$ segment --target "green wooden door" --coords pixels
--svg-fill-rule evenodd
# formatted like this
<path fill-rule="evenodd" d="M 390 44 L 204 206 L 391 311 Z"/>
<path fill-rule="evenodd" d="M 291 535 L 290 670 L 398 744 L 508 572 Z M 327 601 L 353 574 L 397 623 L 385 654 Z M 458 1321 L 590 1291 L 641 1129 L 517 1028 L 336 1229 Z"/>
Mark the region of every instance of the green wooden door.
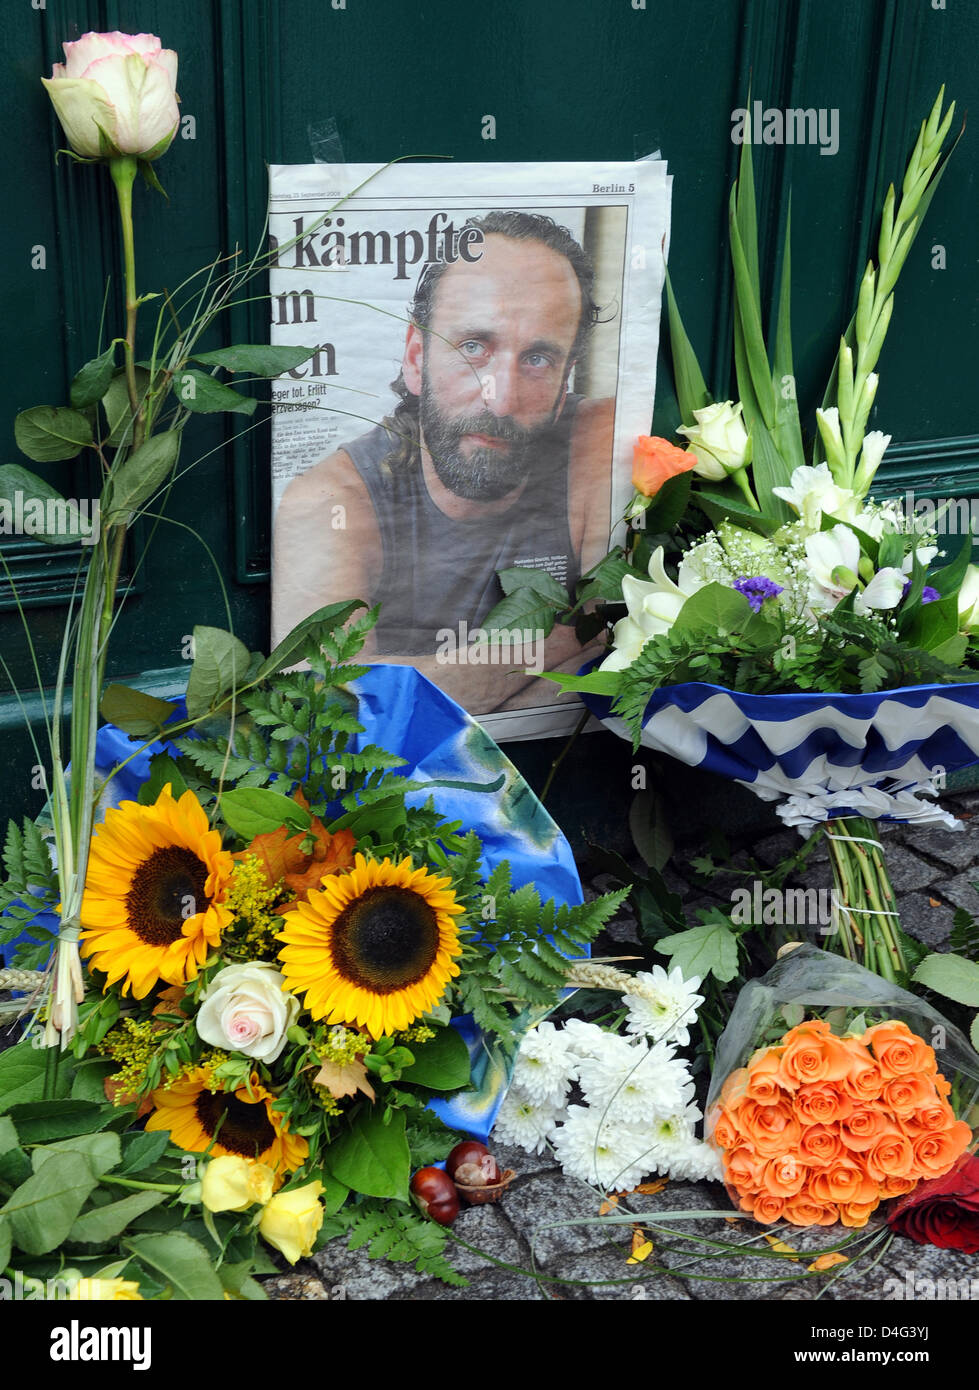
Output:
<path fill-rule="evenodd" d="M 731 117 L 750 91 L 767 108 L 816 108 L 835 115 L 838 143 L 758 146 L 755 152 L 768 287 L 776 275 L 777 228 L 792 191 L 794 328 L 803 419 L 811 417 L 877 230 L 876 215 L 888 181 L 899 178 L 917 127 L 943 81 L 961 111 L 979 109 L 979 11 L 959 0 L 500 0 L 484 6 L 436 0 L 23 0 L 4 5 L 6 36 L 2 103 L 4 224 L 3 462 L 14 462 L 13 417 L 27 405 L 66 402 L 71 376 L 94 352 L 106 281 L 109 323 L 120 322 L 119 270 L 108 179 L 99 171 L 52 159 L 61 137 L 39 79 L 60 56 L 60 43 L 91 29 L 154 32 L 179 53 L 182 132 L 157 168 L 171 201 L 139 190 L 136 215 L 140 289 L 171 288 L 221 251 L 257 245 L 266 206 L 265 162 L 309 163 L 319 156 L 380 163 L 405 154 L 443 155 L 466 161 L 629 159 L 659 147 L 675 175 L 671 269 L 691 336 L 715 383 L 731 381 L 726 206 L 738 154 Z M 269 442 L 266 410 L 236 439 L 226 417 L 197 417 L 185 444 L 182 466 L 200 459 L 172 490 L 162 520 L 142 523 L 130 540 L 127 599 L 116 624 L 109 674 L 161 689 L 180 681 L 193 624 L 233 625 L 253 650 L 268 644 Z M 968 129 L 902 277 L 871 425 L 895 436 L 880 478 L 896 491 L 979 493 L 979 431 L 973 417 L 970 360 L 979 347 L 976 135 Z M 0 584 L 0 649 L 6 663 L 0 707 L 7 812 L 39 811 L 43 800 L 15 684 L 40 732 L 37 686 L 11 585 Z M 4 537 L 2 548 L 37 649 L 41 682 L 50 687 L 79 557 L 20 537 Z M 263 341 L 269 329 L 266 302 L 236 309 L 227 341 Z M 92 496 L 93 481 L 68 464 L 49 466 L 49 476 L 68 496 Z M 655 426 L 665 434 L 677 424 L 661 364 Z M 495 140 L 484 139 L 487 115 L 495 116 Z"/>

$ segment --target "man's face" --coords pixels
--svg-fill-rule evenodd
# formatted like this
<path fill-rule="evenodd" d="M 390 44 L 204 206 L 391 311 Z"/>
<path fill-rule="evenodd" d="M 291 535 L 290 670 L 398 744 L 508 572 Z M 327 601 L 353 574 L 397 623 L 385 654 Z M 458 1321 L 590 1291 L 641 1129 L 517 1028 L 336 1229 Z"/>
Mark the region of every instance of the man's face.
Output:
<path fill-rule="evenodd" d="M 578 331 L 582 302 L 578 279 L 566 258 L 542 244 L 489 233 L 483 244 L 483 257 L 475 263 L 455 262 L 438 282 L 430 330 L 423 334 L 419 420 L 426 447 L 441 483 L 462 498 L 484 501 L 499 500 L 523 481 L 532 465 L 535 446 L 560 413 L 571 363 L 570 354 Z"/>

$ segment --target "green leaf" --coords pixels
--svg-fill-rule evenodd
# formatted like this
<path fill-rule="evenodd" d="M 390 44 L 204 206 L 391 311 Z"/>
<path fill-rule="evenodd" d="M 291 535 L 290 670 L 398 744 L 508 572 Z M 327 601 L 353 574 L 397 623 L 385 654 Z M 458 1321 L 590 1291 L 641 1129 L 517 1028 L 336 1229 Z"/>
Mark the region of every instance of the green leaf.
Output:
<path fill-rule="evenodd" d="M 955 555 L 948 563 L 928 575 L 928 582 L 943 598 L 958 594 L 971 559 L 973 538 L 970 533 L 959 538 L 959 544 Z"/>
<path fill-rule="evenodd" d="M 118 1070 L 118 1063 L 92 1059 L 76 1066 L 69 1098 L 103 1105 L 106 1099 L 104 1087 L 104 1080 Z"/>
<path fill-rule="evenodd" d="M 314 356 L 318 349 L 295 346 L 235 345 L 214 351 L 194 354 L 193 360 L 208 366 L 219 366 L 233 372 L 246 372 L 256 377 L 273 378 L 294 369 Z"/>
<path fill-rule="evenodd" d="M 670 277 L 667 270 L 666 282 L 670 343 L 677 400 L 684 426 L 694 425 L 695 421 L 694 411 L 704 407 L 713 401 L 707 389 L 703 375 L 688 336 L 684 328 L 674 294 Z"/>
<path fill-rule="evenodd" d="M 622 580 L 627 575 L 637 573 L 620 552 L 608 554 L 578 581 L 576 607 L 592 599 L 603 599 L 616 602 L 622 602 Z"/>
<path fill-rule="evenodd" d="M 105 442 L 115 448 L 132 442 L 132 418 L 125 370 L 120 370 L 114 374 L 102 399 L 102 403 L 109 429 L 109 435 Z M 150 374 L 146 369 L 136 366 L 135 373 L 137 398 L 140 402 L 144 400 L 150 385 Z"/>
<path fill-rule="evenodd" d="M 122 1157 L 117 1172 L 117 1176 L 128 1176 L 139 1173 L 157 1161 L 165 1152 L 170 1138 L 169 1131 L 161 1131 L 149 1132 L 141 1131 L 134 1134 L 124 1135 L 122 1139 Z"/>
<path fill-rule="evenodd" d="M 113 342 L 101 355 L 85 364 L 74 377 L 70 391 L 71 405 L 78 410 L 83 410 L 95 405 L 103 398 L 110 385 L 114 371 L 115 342 Z"/>
<path fill-rule="evenodd" d="M 557 612 L 571 607 L 570 600 L 562 588 L 562 599 L 557 603 L 553 596 L 546 595 L 528 582 L 516 588 L 502 599 L 483 620 L 482 628 L 484 632 L 513 631 L 525 631 L 540 632 L 546 637 L 552 632 L 556 618 Z"/>
<path fill-rule="evenodd" d="M 970 1040 L 974 1049 L 979 1053 L 979 1014 L 977 1014 L 972 1023 L 970 1030 Z"/>
<path fill-rule="evenodd" d="M 5 1269 L 10 1261 L 12 1245 L 12 1233 L 9 1218 L 0 1214 L 0 1269 Z"/>
<path fill-rule="evenodd" d="M 751 475 L 754 482 L 756 495 L 763 512 L 769 515 L 778 517 L 782 522 L 795 520 L 795 514 L 786 501 L 774 495 L 773 488 L 790 485 L 791 479 L 791 466 L 781 455 L 769 430 L 761 419 L 756 419 L 751 423 L 752 453 Z"/>
<path fill-rule="evenodd" d="M 665 865 L 673 852 L 673 839 L 662 798 L 651 787 L 636 792 L 629 809 L 629 827 L 635 847 L 645 864 L 660 871 Z"/>
<path fill-rule="evenodd" d="M 932 651 L 957 636 L 958 622 L 958 597 L 954 593 L 945 598 L 927 603 L 920 603 L 909 622 L 900 629 L 902 640 L 926 651 Z M 913 588 L 907 599 L 913 598 Z"/>
<path fill-rule="evenodd" d="M 284 825 L 296 833 L 307 830 L 313 822 L 311 814 L 293 799 L 278 792 L 258 787 L 225 791 L 221 796 L 219 810 L 232 831 L 250 841 L 257 835 L 274 832 Z"/>
<path fill-rule="evenodd" d="M 204 1246 L 183 1231 L 127 1238 L 123 1243 L 140 1261 L 159 1274 L 172 1287 L 174 1299 L 184 1301 L 223 1300 L 224 1292 L 221 1282 L 214 1270 L 210 1256 Z"/>
<path fill-rule="evenodd" d="M 668 532 L 679 522 L 685 513 L 691 496 L 693 473 L 689 471 L 667 480 L 656 494 L 653 501 L 636 524 L 638 528 L 650 535 Z"/>
<path fill-rule="evenodd" d="M 40 1099 L 43 1095 L 47 1055 L 44 1049 L 33 1049 L 29 1043 L 23 1042 L 0 1053 L 0 1111 L 6 1112 L 17 1105 Z M 65 1066 L 58 1069 L 58 1095 L 65 1096 L 70 1086 L 69 1068 Z"/>
<path fill-rule="evenodd" d="M 153 496 L 166 480 L 177 463 L 181 441 L 181 432 L 175 428 L 153 436 L 127 456 L 111 475 L 110 523 L 115 523 L 128 517 Z"/>
<path fill-rule="evenodd" d="M 86 417 L 75 410 L 65 407 L 38 406 L 19 413 L 15 418 L 14 425 L 15 440 L 22 453 L 36 462 L 60 461 L 76 457 L 84 447 L 92 444 L 93 440 L 91 427 Z"/>
<path fill-rule="evenodd" d="M 498 572 L 498 577 L 505 594 L 510 595 L 529 588 L 546 599 L 550 600 L 559 607 L 569 606 L 569 597 L 564 587 L 545 570 L 536 568 L 512 567 Z"/>
<path fill-rule="evenodd" d="M 20 517 L 25 531 L 48 544 L 57 545 L 77 544 L 83 541 L 89 543 L 98 537 L 98 522 L 94 516 L 83 523 L 77 505 L 67 500 L 45 480 L 18 465 L 5 465 L 0 468 L 0 508 L 10 516 L 6 528 L 9 533 L 14 518 Z"/>
<path fill-rule="evenodd" d="M 55 1101 L 47 1100 L 17 1104 L 9 1109 L 10 1117 L 15 1123 L 22 1144 L 37 1144 L 78 1135 L 93 1135 L 102 1129 L 114 1112 L 111 1106 L 95 1104 L 89 1101 L 64 1099 Z M 71 1072 L 71 1068 L 66 1066 L 66 1071 Z"/>
<path fill-rule="evenodd" d="M 717 918 L 702 925 L 661 939 L 655 946 L 656 951 L 671 957 L 671 966 L 678 966 L 686 980 L 698 975 L 702 980 L 711 972 L 720 983 L 726 983 L 735 978 L 738 968 L 738 956 L 737 937 L 726 920 L 719 913 Z"/>
<path fill-rule="evenodd" d="M 979 1007 L 979 964 L 954 954 L 934 953 L 924 959 L 913 974 L 914 981 L 961 1004 Z"/>
<path fill-rule="evenodd" d="M 158 733 L 176 708 L 176 704 L 120 684 L 111 683 L 106 688 L 99 706 L 100 712 L 106 721 L 117 726 L 128 734 L 143 738 L 152 737 Z"/>
<path fill-rule="evenodd" d="M 16 1245 L 27 1254 L 40 1255 L 62 1245 L 88 1197 L 97 1185 L 98 1180 L 86 1158 L 80 1153 L 59 1152 L 16 1189 L 0 1211 L 8 1217 Z"/>
<path fill-rule="evenodd" d="M 775 427 L 775 403 L 770 368 L 763 334 L 757 282 L 757 263 L 753 275 L 749 263 L 749 254 L 739 226 L 735 200 L 737 191 L 733 186 L 729 204 L 729 223 L 735 295 L 735 314 L 740 325 L 747 378 L 739 366 L 738 383 L 742 402 L 752 395 L 762 419 L 769 430 Z"/>
<path fill-rule="evenodd" d="M 410 1170 L 410 1154 L 405 1132 L 405 1116 L 403 1111 L 395 1111 L 388 1126 L 382 1123 L 380 1106 L 359 1113 L 347 1129 L 328 1147 L 326 1165 L 333 1176 L 352 1190 L 372 1197 L 396 1199 L 407 1202 Z"/>
<path fill-rule="evenodd" d="M 11 1150 L 19 1147 L 20 1142 L 16 1128 L 12 1120 L 8 1116 L 0 1117 L 0 1155 L 5 1154 Z"/>
<path fill-rule="evenodd" d="M 678 633 L 685 631 L 706 631 L 712 633 L 728 633 L 741 630 L 753 614 L 747 598 L 737 590 L 718 583 L 710 583 L 686 600 L 673 625 L 673 632 Z"/>
<path fill-rule="evenodd" d="M 88 1133 L 35 1148 L 31 1153 L 32 1168 L 36 1172 L 56 1154 L 64 1152 L 78 1153 L 85 1157 L 96 1176 L 100 1177 L 117 1165 L 120 1159 L 121 1147 L 119 1136 L 113 1133 Z"/>
<path fill-rule="evenodd" d="M 186 367 L 174 377 L 174 391 L 177 398 L 186 409 L 198 413 L 232 412 L 252 415 L 257 407 L 257 398 L 245 396 L 207 373 Z"/>
<path fill-rule="evenodd" d="M 717 488 L 697 487 L 692 494 L 694 500 L 702 509 L 715 527 L 728 520 L 766 536 L 772 535 L 783 523 L 783 519 L 764 512 L 757 512 L 749 506 L 742 495 L 727 495 Z M 729 483 L 732 491 L 736 485 Z"/>
<path fill-rule="evenodd" d="M 618 693 L 621 680 L 621 672 L 595 670 L 583 676 L 543 671 L 539 673 L 541 678 L 550 680 L 564 689 L 606 696 L 613 696 Z"/>
<path fill-rule="evenodd" d="M 332 632 L 342 627 L 357 609 L 368 606 L 361 600 L 351 600 L 320 608 L 295 626 L 277 646 L 258 670 L 256 679 L 262 680 L 300 659 L 307 642 L 317 636 L 318 632 Z"/>
<path fill-rule="evenodd" d="M 774 440 L 779 453 L 792 470 L 806 464 L 799 417 L 793 363 L 790 320 L 791 268 L 791 199 L 790 195 L 783 246 L 782 271 L 773 362 L 773 385 L 775 400 L 775 417 Z"/>
<path fill-rule="evenodd" d="M 151 805 L 155 803 L 165 786 L 169 784 L 174 798 L 179 799 L 187 789 L 186 783 L 173 758 L 166 754 L 161 753 L 153 756 L 150 762 L 150 773 L 148 779 L 140 785 L 137 795 L 137 800 L 140 805 Z"/>
<path fill-rule="evenodd" d="M 84 1212 L 75 1222 L 68 1235 L 68 1240 L 88 1244 L 99 1244 L 113 1240 L 120 1235 L 135 1218 L 157 1206 L 166 1199 L 167 1193 L 160 1191 L 136 1191 L 116 1201 Z"/>
<path fill-rule="evenodd" d="M 211 711 L 223 695 L 244 683 L 251 659 L 248 649 L 239 639 L 225 630 L 204 626 L 196 626 L 193 633 L 195 657 L 188 680 L 186 699 L 188 716 L 192 719 L 199 719 Z"/>
<path fill-rule="evenodd" d="M 449 1091 L 468 1085 L 470 1078 L 470 1058 L 467 1046 L 456 1029 L 450 1026 L 438 1030 L 434 1038 L 426 1042 L 409 1044 L 415 1060 L 414 1064 L 403 1072 L 402 1080 L 409 1084 L 417 1084 L 436 1091 Z"/>
<path fill-rule="evenodd" d="M 217 1272 L 224 1289 L 242 1299 L 253 1301 L 265 1301 L 268 1297 L 261 1285 L 252 1276 L 253 1264 L 252 1260 L 245 1260 L 234 1264 L 222 1263 Z"/>

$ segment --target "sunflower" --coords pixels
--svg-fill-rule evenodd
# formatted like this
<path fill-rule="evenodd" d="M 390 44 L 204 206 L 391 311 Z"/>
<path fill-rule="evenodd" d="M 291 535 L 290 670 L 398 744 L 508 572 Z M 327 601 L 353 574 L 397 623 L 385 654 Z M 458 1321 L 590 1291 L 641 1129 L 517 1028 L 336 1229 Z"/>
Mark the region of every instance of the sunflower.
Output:
<path fill-rule="evenodd" d="M 216 946 L 233 913 L 223 904 L 233 865 L 231 854 L 223 850 L 220 831 L 210 829 L 205 812 L 190 790 L 175 801 L 168 783 L 153 806 L 126 801 L 108 812 L 93 834 L 81 914 L 81 952 L 95 969 L 105 972 L 108 985 L 121 980 L 123 995 L 131 988 L 135 998 L 144 998 L 160 978 L 176 986 L 195 978 L 210 949 Z"/>
<path fill-rule="evenodd" d="M 364 1026 L 373 1038 L 404 1029 L 438 1002 L 451 978 L 460 973 L 455 961 L 462 949 L 454 916 L 464 911 L 449 888 L 450 879 L 433 876 L 424 868 L 414 869 L 410 857 L 395 865 L 390 859 L 370 860 L 357 853 L 353 870 L 324 877 L 321 890 L 309 890 L 308 900 L 284 915 L 285 926 L 278 939 L 286 943 L 279 953 L 286 986 L 293 993 L 306 991 L 305 1003 L 314 1019 Z"/>
<path fill-rule="evenodd" d="M 156 1108 L 145 1123 L 148 1131 L 169 1130 L 171 1141 L 179 1148 L 192 1152 L 203 1152 L 209 1148 L 213 1156 L 232 1155 L 260 1161 L 275 1170 L 296 1171 L 308 1157 L 309 1147 L 306 1138 L 290 1133 L 286 1119 L 270 1107 L 275 1096 L 253 1075 L 250 1092 L 244 1084 L 233 1091 L 210 1090 L 215 1083 L 206 1067 L 196 1067 L 169 1086 L 153 1092 L 151 1098 Z"/>

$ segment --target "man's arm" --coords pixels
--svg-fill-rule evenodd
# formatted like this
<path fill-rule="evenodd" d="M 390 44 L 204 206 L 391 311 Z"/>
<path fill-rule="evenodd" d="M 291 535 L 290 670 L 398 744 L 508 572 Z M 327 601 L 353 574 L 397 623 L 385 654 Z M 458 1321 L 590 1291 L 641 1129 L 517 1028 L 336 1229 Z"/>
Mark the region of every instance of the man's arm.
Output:
<path fill-rule="evenodd" d="M 276 512 L 273 535 L 272 564 L 272 642 L 274 647 L 300 621 L 322 606 L 356 598 L 369 602 L 383 563 L 380 533 L 368 491 L 347 454 L 339 450 L 293 480 L 287 487 Z M 372 632 L 365 646 L 365 655 L 372 656 L 376 649 Z"/>
<path fill-rule="evenodd" d="M 276 645 L 296 624 L 320 607 L 358 597 L 369 603 L 384 569 L 383 543 L 370 494 L 348 455 L 340 449 L 294 480 L 287 486 L 274 519 L 272 568 L 272 645 Z M 531 678 L 504 676 L 499 666 L 442 662 L 433 655 L 378 654 L 374 631 L 368 632 L 363 651 L 364 660 L 414 666 L 453 698 L 476 715 L 493 711 L 513 691 L 523 689 Z M 453 575 L 444 575 L 445 586 L 451 586 Z"/>

